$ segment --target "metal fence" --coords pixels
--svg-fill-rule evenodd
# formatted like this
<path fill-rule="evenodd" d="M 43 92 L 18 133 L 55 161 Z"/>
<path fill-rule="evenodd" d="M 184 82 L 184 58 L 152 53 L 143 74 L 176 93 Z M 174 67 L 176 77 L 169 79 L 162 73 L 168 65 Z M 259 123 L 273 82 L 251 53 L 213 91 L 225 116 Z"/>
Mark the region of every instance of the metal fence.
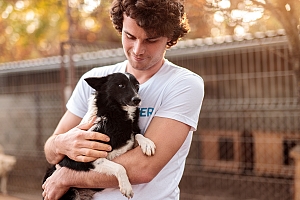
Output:
<path fill-rule="evenodd" d="M 237 199 L 272 199 L 276 200 L 293 199 L 294 193 L 294 161 L 289 156 L 289 152 L 300 140 L 299 134 L 300 126 L 299 119 L 300 111 L 296 96 L 297 92 L 295 79 L 288 57 L 288 49 L 285 36 L 275 36 L 275 37 L 217 43 L 210 38 L 186 41 L 182 42 L 167 52 L 166 57 L 174 63 L 187 68 L 201 75 L 205 82 L 205 97 L 200 117 L 198 129 L 194 134 L 192 145 L 181 184 L 181 199 L 185 200 L 200 199 Z M 64 111 L 62 107 L 71 85 L 70 80 L 71 75 L 76 80 L 85 72 L 93 67 L 116 63 L 125 59 L 122 49 L 98 50 L 93 46 L 93 52 L 86 52 L 90 46 L 81 44 L 77 46 L 78 51 L 69 53 L 70 44 L 63 44 L 65 55 L 44 59 L 5 64 L 0 65 L 0 127 L 0 143 L 4 148 L 5 153 L 16 156 L 17 160 L 16 166 L 10 175 L 8 189 L 10 193 L 41 193 L 41 180 L 47 166 L 43 152 L 43 144 L 52 133 Z M 85 46 L 84 51 L 80 51 L 80 46 Z M 71 56 L 73 62 L 69 62 Z M 70 71 L 71 65 L 74 71 Z"/>
<path fill-rule="evenodd" d="M 198 131 L 195 132 L 186 170 L 181 184 L 182 192 L 182 199 L 234 199 L 238 200 L 245 199 L 271 199 L 286 200 L 294 198 L 294 161 L 289 155 L 291 149 L 299 142 L 300 118 L 299 102 L 297 102 L 297 94 L 296 81 L 288 57 L 288 48 L 282 37 L 276 37 L 220 45 L 206 46 L 194 54 L 196 47 L 190 49 L 183 58 L 174 53 L 172 61 L 193 70 L 204 78 L 205 86 L 205 96 L 200 118 Z"/>

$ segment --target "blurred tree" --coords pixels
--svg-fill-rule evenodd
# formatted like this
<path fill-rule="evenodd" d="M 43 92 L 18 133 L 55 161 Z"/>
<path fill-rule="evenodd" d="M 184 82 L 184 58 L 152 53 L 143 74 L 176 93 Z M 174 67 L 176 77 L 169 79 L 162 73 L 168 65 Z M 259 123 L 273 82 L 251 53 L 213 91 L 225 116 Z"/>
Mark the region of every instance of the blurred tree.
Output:
<path fill-rule="evenodd" d="M 57 41 L 63 40 L 67 38 L 66 32 L 67 26 L 67 21 L 63 19 L 64 15 L 64 11 L 62 1 L 53 0 L 43 1 L 36 0 L 18 1 L 10 0 L 12 1 L 0 1 L 0 52 L 1 50 L 0 58 L 0 62 L 18 60 L 26 58 L 34 58 L 49 55 L 57 54 L 59 48 L 59 44 Z"/>
<path fill-rule="evenodd" d="M 112 0 L 107 1 L 95 0 L 69 0 L 71 20 L 73 21 L 70 34 L 69 34 L 73 39 L 77 39 L 90 42 L 100 41 L 104 41 L 119 42 L 120 38 L 118 34 L 114 29 L 111 23 L 109 15 L 109 10 Z"/>
<path fill-rule="evenodd" d="M 35 0 L 0 0 L 0 62 L 12 61 L 42 57 L 46 56 L 59 55 L 60 50 L 59 46 L 61 42 L 69 39 L 68 30 L 69 24 L 67 14 L 67 4 L 69 1 L 70 7 L 70 13 L 73 24 L 71 28 L 72 38 L 91 42 L 98 41 L 120 41 L 119 35 L 113 28 L 110 21 L 108 12 L 111 1 L 91 0 L 49 0 L 45 1 Z"/>
<path fill-rule="evenodd" d="M 299 39 L 300 22 L 299 18 L 300 14 L 300 0 L 294 0 L 285 1 L 281 0 L 207 0 L 206 7 L 214 13 L 214 23 L 220 26 L 225 24 L 228 27 L 232 27 L 233 33 L 238 36 L 243 36 L 246 32 L 250 32 L 250 28 L 258 28 L 261 30 L 275 29 L 280 27 L 285 29 L 288 40 L 290 55 L 289 61 L 294 70 L 296 79 L 297 78 L 299 103 L 300 103 L 300 37 Z M 267 21 L 271 22 L 273 23 L 268 23 Z"/>
<path fill-rule="evenodd" d="M 91 42 L 100 41 L 120 42 L 120 36 L 114 29 L 109 18 L 109 8 L 112 0 L 49 0 L 45 1 L 35 0 L 0 0 L 0 62 L 14 61 L 56 55 L 60 53 L 59 43 L 70 39 L 74 39 Z M 187 38 L 207 37 L 211 35 L 211 31 L 212 19 L 211 14 L 206 12 L 205 7 L 206 0 L 185 0 L 186 8 L 192 31 L 188 34 Z M 67 10 L 67 3 L 69 3 L 70 10 Z M 72 23 L 69 29 L 69 22 Z"/>
<path fill-rule="evenodd" d="M 60 53 L 59 46 L 61 42 L 69 39 L 69 35 L 74 39 L 92 42 L 99 41 L 103 41 L 120 42 L 120 36 L 114 29 L 109 18 L 109 8 L 112 0 L 49 0 L 45 1 L 35 0 L 0 0 L 0 62 L 3 62 L 57 55 Z M 247 32 L 266 31 L 272 29 L 284 28 L 289 38 L 291 52 L 294 52 L 294 60 L 299 53 L 300 49 L 298 34 L 299 19 L 299 10 L 300 8 L 298 0 L 289 0 L 289 2 L 278 0 L 185 0 L 187 16 L 191 27 L 191 31 L 186 38 L 211 37 L 229 34 L 242 35 Z M 67 12 L 67 2 L 70 5 L 69 14 L 72 24 L 69 30 L 69 22 Z"/>
<path fill-rule="evenodd" d="M 185 0 L 185 10 L 187 14 L 187 18 L 188 18 L 191 30 L 187 37 L 190 38 L 208 37 L 212 35 L 211 34 L 210 31 L 213 25 L 212 20 L 212 14 L 206 11 L 206 0 Z"/>

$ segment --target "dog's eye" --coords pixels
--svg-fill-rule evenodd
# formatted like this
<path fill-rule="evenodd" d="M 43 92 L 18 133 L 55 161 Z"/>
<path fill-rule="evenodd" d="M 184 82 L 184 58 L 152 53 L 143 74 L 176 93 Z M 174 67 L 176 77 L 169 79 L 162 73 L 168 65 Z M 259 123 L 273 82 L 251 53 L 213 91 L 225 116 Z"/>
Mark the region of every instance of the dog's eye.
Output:
<path fill-rule="evenodd" d="M 125 88 L 125 85 L 121 84 L 119 84 L 120 89 L 121 88 Z"/>

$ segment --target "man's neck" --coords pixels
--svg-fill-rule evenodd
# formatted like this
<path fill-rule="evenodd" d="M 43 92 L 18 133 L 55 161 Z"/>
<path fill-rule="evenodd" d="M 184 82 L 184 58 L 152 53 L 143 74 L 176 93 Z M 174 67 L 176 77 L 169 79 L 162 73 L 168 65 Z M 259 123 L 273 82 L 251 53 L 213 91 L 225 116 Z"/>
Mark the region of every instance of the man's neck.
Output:
<path fill-rule="evenodd" d="M 127 65 L 126 72 L 133 74 L 135 77 L 139 82 L 141 84 L 145 83 L 147 81 L 155 74 L 160 70 L 163 65 L 165 61 L 163 58 L 161 62 L 160 60 L 160 63 L 157 63 L 157 66 L 154 66 L 146 70 L 138 70 L 131 67 L 129 63 Z"/>

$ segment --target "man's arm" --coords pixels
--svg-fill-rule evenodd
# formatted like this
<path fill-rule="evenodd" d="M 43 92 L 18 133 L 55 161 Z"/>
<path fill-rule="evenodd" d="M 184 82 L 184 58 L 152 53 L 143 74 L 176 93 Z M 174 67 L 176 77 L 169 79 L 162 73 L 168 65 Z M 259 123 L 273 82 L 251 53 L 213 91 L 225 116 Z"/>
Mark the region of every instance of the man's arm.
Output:
<path fill-rule="evenodd" d="M 62 118 L 59 123 L 53 134 L 46 142 L 44 148 L 46 158 L 48 162 L 52 164 L 56 164 L 63 159 L 65 155 L 74 160 L 84 162 L 92 161 L 100 157 L 107 157 L 107 151 L 110 151 L 110 146 L 99 142 L 91 141 L 92 140 L 108 141 L 109 140 L 108 136 L 100 133 L 94 132 L 87 132 L 87 130 L 93 125 L 93 121 L 86 124 L 77 125 L 81 122 L 81 118 L 67 111 Z"/>
<path fill-rule="evenodd" d="M 172 119 L 159 117 L 154 117 L 146 131 L 145 136 L 150 139 L 154 142 L 156 146 L 155 155 L 150 157 L 143 154 L 141 149 L 138 147 L 124 155 L 127 155 L 125 156 L 116 157 L 115 162 L 122 164 L 126 169 L 131 183 L 134 184 L 146 183 L 151 181 L 162 169 L 172 158 L 180 148 L 184 142 L 191 128 L 190 126 L 181 122 Z"/>
<path fill-rule="evenodd" d="M 178 121 L 166 118 L 154 117 L 149 126 L 145 134 L 145 136 L 152 140 L 156 146 L 156 151 L 155 155 L 150 157 L 143 154 L 141 149 L 138 147 L 116 158 L 114 161 L 124 166 L 127 171 L 131 184 L 138 184 L 150 182 L 172 158 L 183 144 L 190 130 L 190 126 L 187 125 Z M 77 172 L 64 168 L 62 168 L 56 172 L 47 180 L 43 186 L 45 192 L 49 197 L 49 199 L 57 199 L 66 192 L 69 187 L 88 188 L 102 188 L 117 187 L 118 183 L 115 177 L 97 173 L 93 171 L 87 172 Z"/>

